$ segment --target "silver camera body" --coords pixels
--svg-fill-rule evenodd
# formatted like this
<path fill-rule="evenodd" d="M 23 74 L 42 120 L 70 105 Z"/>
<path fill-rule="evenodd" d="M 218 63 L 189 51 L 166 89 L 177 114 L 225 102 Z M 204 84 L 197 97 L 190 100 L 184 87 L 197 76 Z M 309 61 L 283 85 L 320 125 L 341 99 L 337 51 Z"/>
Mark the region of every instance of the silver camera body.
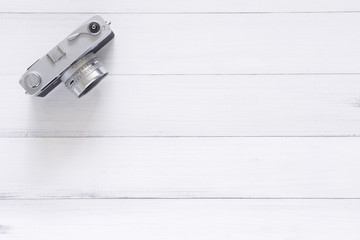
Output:
<path fill-rule="evenodd" d="M 81 97 L 90 90 L 107 75 L 107 71 L 102 64 L 97 58 L 95 54 L 99 50 L 115 37 L 111 29 L 108 22 L 99 16 L 93 16 L 84 23 L 58 44 L 45 55 L 30 66 L 20 80 L 20 85 L 25 89 L 27 94 L 41 97 L 45 96 L 58 85 L 63 82 L 67 88 L 73 92 L 77 97 Z"/>

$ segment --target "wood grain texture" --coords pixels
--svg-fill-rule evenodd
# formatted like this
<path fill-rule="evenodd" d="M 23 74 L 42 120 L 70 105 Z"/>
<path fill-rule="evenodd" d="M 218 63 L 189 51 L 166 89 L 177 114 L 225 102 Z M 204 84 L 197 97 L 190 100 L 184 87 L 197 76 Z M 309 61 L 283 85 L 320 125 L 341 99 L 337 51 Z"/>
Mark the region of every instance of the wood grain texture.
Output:
<path fill-rule="evenodd" d="M 311 200 L 200 200 L 67 200 L 63 201 L 0 201 L 0 239 L 75 239 L 196 239 L 244 239 L 314 239 L 325 238 L 331 240 L 336 240 L 344 238 L 351 240 L 357 240 L 359 236 L 358 229 L 360 222 L 360 205 L 359 200 Z"/>
<path fill-rule="evenodd" d="M 0 76 L 3 91 L 0 95 L 0 239 L 268 239 L 359 239 L 360 209 L 359 169 L 360 103 L 360 47 L 359 43 L 360 2 L 353 0 L 298 0 L 210 1 L 112 0 L 102 3 L 82 0 L 76 1 L 0 1 L 0 27 L 4 36 L 0 38 L 2 49 Z M 94 13 L 99 13 L 111 22 L 117 38 L 98 54 L 111 75 L 85 97 L 77 101 L 62 85 L 44 99 L 25 96 L 17 81 L 27 67 L 50 49 L 74 28 Z"/>
<path fill-rule="evenodd" d="M 108 77 L 96 88 L 82 99 L 77 99 L 62 84 L 45 98 L 26 97 L 23 90 L 17 83 L 19 75 L 2 77 L 3 87 L 8 90 L 0 94 L 0 106 L 2 113 L 0 133 L 2 137 L 83 136 L 237 136 L 360 136 L 360 83 L 358 75 L 294 76 L 142 76 L 112 75 Z"/>
<path fill-rule="evenodd" d="M 107 69 L 113 74 L 269 74 L 350 73 L 360 73 L 360 46 L 358 42 L 360 35 L 359 25 L 360 21 L 360 14 L 338 13 L 336 14 L 199 14 L 192 15 L 180 14 L 120 15 L 122 14 L 102 15 L 107 19 L 112 21 L 113 30 L 116 34 L 114 41 L 107 47 L 101 55 Z M 2 45 L 6 46 L 6 52 L 7 58 L 2 58 L 0 74 L 22 74 L 35 60 L 43 55 L 72 31 L 74 27 L 86 20 L 90 15 L 76 14 L 72 15 L 56 14 L 0 14 L 0 26 L 2 30 L 12 36 L 1 40 Z M 17 28 L 13 27 L 13 22 L 17 22 Z"/>
<path fill-rule="evenodd" d="M 35 0 L 29 1 L 14 0 L 10 1 L 1 1 L 0 6 L 1 12 L 70 12 L 119 13 L 137 12 L 141 13 L 146 12 L 151 13 L 174 12 L 176 13 L 181 12 L 278 12 L 325 11 L 360 11 L 360 5 L 359 1 L 353 0 L 264 0 L 207 0 L 169 0 L 165 1 L 161 0 L 124 0 L 120 1 L 114 0 L 109 0 L 102 3 L 92 0 L 85 0 L 69 1 L 71 0 L 57 1 Z"/>
<path fill-rule="evenodd" d="M 360 138 L 89 138 L 39 138 L 31 139 L 14 138 L 12 139 L 0 139 L 0 194 L 3 199 L 70 198 L 360 198 L 359 175 L 360 164 L 358 160 Z"/>

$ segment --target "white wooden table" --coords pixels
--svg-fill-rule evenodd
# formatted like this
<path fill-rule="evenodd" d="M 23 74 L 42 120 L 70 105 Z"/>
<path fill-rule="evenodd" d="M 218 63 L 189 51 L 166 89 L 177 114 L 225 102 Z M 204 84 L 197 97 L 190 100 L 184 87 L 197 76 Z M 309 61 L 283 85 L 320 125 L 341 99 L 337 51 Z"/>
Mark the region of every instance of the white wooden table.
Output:
<path fill-rule="evenodd" d="M 0 78 L 3 85 L 0 97 L 0 239 L 227 239 L 360 239 L 360 0 L 167 0 L 52 1 L 40 0 L 13 0 L 0 2 L 1 56 Z M 76 99 L 62 84 L 45 98 L 26 97 L 18 82 L 20 76 L 32 62 L 43 55 L 77 26 L 93 14 L 99 14 L 111 22 L 116 36 L 113 42 L 98 54 L 111 74 L 84 98 Z"/>

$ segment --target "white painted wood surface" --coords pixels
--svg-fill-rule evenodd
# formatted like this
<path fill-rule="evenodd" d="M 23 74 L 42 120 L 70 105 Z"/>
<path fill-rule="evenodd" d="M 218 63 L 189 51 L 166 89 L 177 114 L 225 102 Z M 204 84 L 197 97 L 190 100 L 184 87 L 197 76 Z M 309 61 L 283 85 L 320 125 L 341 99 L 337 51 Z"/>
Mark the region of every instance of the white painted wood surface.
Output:
<path fill-rule="evenodd" d="M 227 12 L 231 13 L 238 12 L 316 12 L 341 11 L 360 11 L 360 3 L 356 0 L 250 0 L 193 0 L 137 0 L 110 0 L 103 3 L 93 1 L 85 0 L 69 1 L 71 0 L 57 1 L 35 0 L 29 1 L 13 0 L 11 1 L 1 1 L 0 6 L 1 12 L 46 12 L 61 13 L 65 12 L 76 13 L 90 12 L 95 13 L 151 13 L 182 13 L 180 12 L 190 13 L 199 12 L 204 13 L 213 12 L 217 13 L 222 12 Z"/>
<path fill-rule="evenodd" d="M 3 76 L 3 85 L 9 90 L 0 96 L 0 109 L 6 109 L 6 113 L 2 116 L 0 133 L 3 137 L 80 136 L 211 136 L 360 136 L 360 75 L 286 76 L 171 76 L 110 75 L 97 88 L 78 101 L 62 84 L 45 98 L 30 98 L 25 96 L 23 89 L 17 85 L 18 76 Z"/>
<path fill-rule="evenodd" d="M 360 49 L 359 44 L 360 2 L 352 0 L 234 1 L 209 1 L 111 0 L 103 4 L 93 1 L 14 1 L 0 1 L 0 19 L 2 55 L 0 73 L 3 91 L 0 97 L 0 239 L 145 239 L 240 239 L 359 239 L 360 203 L 359 173 L 360 97 Z M 26 97 L 18 83 L 19 77 L 32 62 L 45 53 L 74 28 L 95 12 L 110 20 L 117 38 L 99 54 L 111 75 L 84 98 L 77 100 L 61 85 L 44 99 Z"/>
<path fill-rule="evenodd" d="M 51 138 L 28 138 L 0 139 L 1 150 L 0 166 L 6 166 L 0 169 L 0 187 L 4 199 L 71 198 L 275 198 L 360 198 L 359 175 L 360 138 L 201 138 Z M 13 151 L 17 146 L 21 146 L 21 151 Z"/>
<path fill-rule="evenodd" d="M 335 240 L 345 238 L 351 240 L 357 240 L 360 222 L 358 214 L 360 210 L 359 200 L 189 200 L 111 200 L 93 200 L 13 201 L 2 201 L 0 207 L 0 235 L 0 239 L 72 239 L 157 239 L 161 240 L 174 239 L 225 239 L 236 240 L 241 238 L 254 239 L 309 239 L 316 240 L 320 238 Z"/>
<path fill-rule="evenodd" d="M 113 28 L 116 34 L 116 38 L 101 56 L 105 65 L 111 74 L 308 74 L 341 73 L 360 73 L 360 46 L 358 42 L 360 35 L 358 27 L 360 23 L 360 15 L 356 13 L 334 13 L 330 14 L 306 13 L 300 14 L 288 13 L 281 14 L 109 14 L 102 15 L 107 19 L 111 20 Z M 22 56 L 3 59 L 7 61 L 6 67 L 0 68 L 0 74 L 20 74 L 37 59 L 49 51 L 55 44 L 63 39 L 78 24 L 84 22 L 91 14 L 1 14 L 1 28 L 4 32 L 11 32 L 12 38 L 2 38 L 2 43 L 14 53 Z M 15 22 L 18 24 L 16 28 L 11 24 Z M 24 35 L 26 35 L 26 44 L 24 44 Z M 37 26 L 31 27 L 30 22 Z"/>

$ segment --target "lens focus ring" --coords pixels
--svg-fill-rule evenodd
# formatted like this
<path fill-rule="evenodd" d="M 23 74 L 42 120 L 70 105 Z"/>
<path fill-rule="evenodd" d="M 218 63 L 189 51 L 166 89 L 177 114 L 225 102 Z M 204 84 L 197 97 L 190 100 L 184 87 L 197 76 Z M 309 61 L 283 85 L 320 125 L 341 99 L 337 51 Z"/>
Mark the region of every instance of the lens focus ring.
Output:
<path fill-rule="evenodd" d="M 61 78 L 67 88 L 73 92 L 77 97 L 81 97 L 96 85 L 108 73 L 101 63 L 96 57 L 95 53 L 89 53 L 83 57 L 75 63 L 65 72 Z"/>

